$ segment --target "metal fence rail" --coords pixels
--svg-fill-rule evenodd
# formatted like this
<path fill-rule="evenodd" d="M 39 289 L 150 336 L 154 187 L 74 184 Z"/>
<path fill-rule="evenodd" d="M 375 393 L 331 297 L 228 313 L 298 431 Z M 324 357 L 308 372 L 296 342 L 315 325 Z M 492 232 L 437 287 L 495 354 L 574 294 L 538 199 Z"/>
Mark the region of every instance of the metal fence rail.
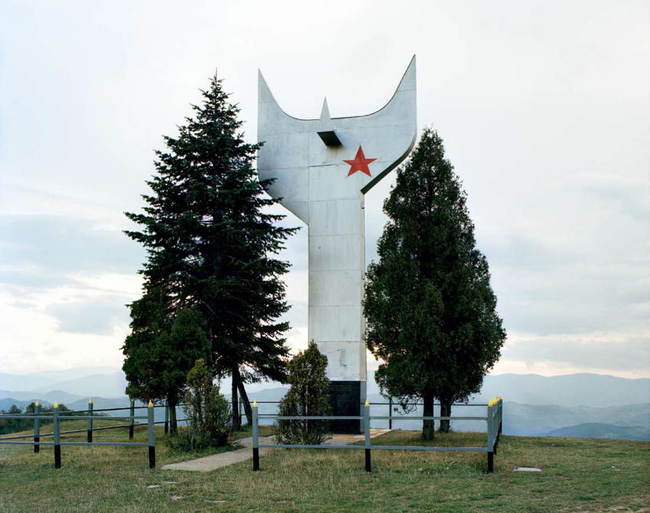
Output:
<path fill-rule="evenodd" d="M 0 445 L 33 445 L 35 454 L 40 452 L 40 445 L 51 445 L 54 449 L 54 465 L 57 469 L 62 467 L 61 452 L 61 446 L 111 446 L 134 447 L 148 447 L 148 459 L 150 468 L 155 468 L 155 438 L 154 405 L 150 402 L 147 408 L 147 416 L 134 416 L 134 405 L 132 401 L 130 408 L 119 408 L 123 409 L 130 409 L 130 415 L 125 417 L 98 416 L 93 414 L 92 401 L 90 401 L 88 415 L 71 415 L 68 411 L 60 412 L 56 402 L 51 414 L 40 414 L 40 404 L 36 402 L 34 414 L 13 415 L 9 414 L 0 414 L 0 420 L 7 419 L 33 419 L 33 435 L 26 435 L 0 438 Z M 146 420 L 146 424 L 141 422 L 137 425 L 147 426 L 147 442 L 93 442 L 92 437 L 93 431 L 104 429 L 114 429 L 118 427 L 129 427 L 129 439 L 133 439 L 133 430 L 136 424 L 135 420 Z M 62 420 L 87 420 L 87 430 L 73 430 L 65 432 L 61 432 L 61 424 Z M 130 424 L 98 428 L 94 427 L 93 423 L 95 419 L 104 420 L 127 420 Z M 88 433 L 86 442 L 70 442 L 62 441 L 63 434 L 84 432 Z M 53 422 L 53 432 L 41 434 L 40 429 L 42 420 Z M 53 441 L 41 441 L 41 436 L 53 436 Z M 20 441 L 21 438 L 30 438 L 33 436 L 33 441 Z"/>
<path fill-rule="evenodd" d="M 138 427 L 143 427 L 148 424 L 135 421 L 139 419 L 147 419 L 146 416 L 135 416 L 135 410 L 149 408 L 149 406 L 136 406 L 135 401 L 131 401 L 129 406 L 98 409 L 94 408 L 93 400 L 88 400 L 88 410 L 66 410 L 65 413 L 76 419 L 87 419 L 87 429 L 79 429 L 62 431 L 60 435 L 75 434 L 86 432 L 88 442 L 93 442 L 93 432 L 114 429 L 129 428 L 129 439 L 133 440 L 134 430 Z M 34 418 L 34 435 L 0 436 L 0 441 L 18 440 L 28 438 L 53 436 L 54 432 L 40 433 L 40 427 L 41 419 L 45 419 L 51 423 L 53 414 L 41 414 L 41 404 L 36 401 L 33 415 L 27 413 L 14 415 L 10 417 L 9 414 L 0 414 L 0 420 L 9 418 L 22 419 Z M 164 433 L 168 433 L 170 420 L 169 415 L 170 407 L 166 404 L 158 405 L 154 404 L 153 408 L 164 408 L 165 421 L 154 421 L 154 424 L 164 424 Z M 94 420 L 121 420 L 129 421 L 127 424 L 123 424 L 100 427 L 95 427 Z M 104 412 L 120 411 L 121 410 L 129 410 L 130 414 L 123 417 L 104 415 Z M 189 421 L 188 418 L 177 419 L 178 423 Z M 35 452 L 38 452 L 38 445 L 35 445 Z M 179 403 L 178 407 L 185 406 Z"/>
<path fill-rule="evenodd" d="M 388 429 L 393 429 L 393 420 L 404 420 L 409 418 L 407 416 L 394 415 L 395 406 L 402 405 L 406 407 L 415 407 L 424 406 L 423 402 L 416 401 L 403 403 L 402 401 L 396 400 L 392 397 L 388 397 L 386 402 L 369 402 L 370 406 L 388 406 L 388 415 L 383 417 L 372 417 L 375 419 L 388 420 Z M 240 419 L 250 422 L 247 418 L 244 406 L 244 401 L 240 398 L 238 405 L 238 414 Z M 452 404 L 452 406 L 477 407 L 487 407 L 489 403 L 476 403 L 458 402 Z M 255 401 L 259 405 L 279 405 L 281 401 L 266 400 Z M 271 419 L 278 413 L 258 413 L 260 419 Z M 454 420 L 469 420 L 466 418 L 458 417 L 454 417 Z M 434 407 L 440 406 L 440 402 L 433 402 Z M 360 403 L 360 406 L 364 406 L 366 403 Z"/>
<path fill-rule="evenodd" d="M 440 451 L 474 451 L 487 453 L 487 464 L 488 472 L 494 472 L 494 457 L 496 453 L 499 439 L 502 429 L 502 399 L 498 397 L 485 404 L 480 404 L 480 406 L 487 406 L 487 416 L 465 417 L 437 416 L 424 416 L 418 417 L 408 416 L 398 417 L 407 420 L 470 420 L 483 421 L 487 423 L 487 436 L 486 447 L 411 446 L 381 445 L 372 445 L 370 435 L 370 425 L 372 420 L 397 418 L 390 416 L 370 416 L 370 402 L 364 403 L 362 416 L 287 416 L 264 414 L 264 418 L 273 418 L 278 420 L 363 420 L 364 445 L 331 445 L 309 444 L 273 444 L 259 443 L 259 416 L 257 401 L 252 404 L 252 435 L 253 467 L 254 472 L 260 470 L 259 453 L 259 448 L 339 449 L 365 450 L 365 470 L 371 473 L 371 450 Z M 466 406 L 479 406 L 474 404 Z"/>

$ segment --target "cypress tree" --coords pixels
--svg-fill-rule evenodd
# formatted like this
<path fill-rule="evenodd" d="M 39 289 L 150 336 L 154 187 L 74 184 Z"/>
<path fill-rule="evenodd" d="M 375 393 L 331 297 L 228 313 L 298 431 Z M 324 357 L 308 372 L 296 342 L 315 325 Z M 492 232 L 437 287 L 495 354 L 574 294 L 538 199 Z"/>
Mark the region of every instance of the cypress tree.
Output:
<path fill-rule="evenodd" d="M 331 414 L 330 409 L 329 394 L 330 382 L 326 376 L 327 357 L 320 352 L 315 342 L 311 340 L 307 349 L 297 354 L 289 363 L 288 381 L 291 385 L 290 389 L 281 401 L 279 407 L 279 416 L 326 416 Z M 276 433 L 279 443 L 288 444 L 320 444 L 325 441 L 329 427 L 327 420 L 279 420 L 276 426 Z"/>
<path fill-rule="evenodd" d="M 244 383 L 267 378 L 283 381 L 288 353 L 285 336 L 289 324 L 276 319 L 288 310 L 282 275 L 288 271 L 289 264 L 276 258 L 286 239 L 294 230 L 277 226 L 283 216 L 270 213 L 268 208 L 277 203 L 263 192 L 270 182 L 258 180 L 253 164 L 259 144 L 249 144 L 244 141 L 238 107 L 228 101 L 228 95 L 215 75 L 207 91 L 202 91 L 203 103 L 192 107 L 194 112 L 179 129 L 178 137 L 165 137 L 166 150 L 156 152 L 156 173 L 148 183 L 153 194 L 143 196 L 146 204 L 143 213 L 126 213 L 141 228 L 125 233 L 147 249 L 147 260 L 142 270 L 145 280 L 145 289 L 157 288 L 163 291 L 171 311 L 187 308 L 195 309 L 203 315 L 205 332 L 211 344 L 211 357 L 207 363 L 213 372 L 222 377 L 228 375 L 232 377 L 233 428 L 238 428 L 237 396 L 240 392 L 250 413 Z"/>
<path fill-rule="evenodd" d="M 450 415 L 452 403 L 479 391 L 484 376 L 498 359 L 506 335 L 496 309 L 496 298 L 491 288 L 487 260 L 475 246 L 474 229 L 466 204 L 466 194 L 450 163 L 445 157 L 442 140 L 435 131 L 427 129 L 405 166 L 398 170 L 396 183 L 384 205 L 388 220 L 378 244 L 379 261 L 369 266 L 365 288 L 364 313 L 367 319 L 366 341 L 368 347 L 381 362 L 376 373 L 376 379 L 384 392 L 408 400 L 420 397 L 424 403 L 424 416 L 432 416 L 434 396 L 440 399 L 442 416 Z M 433 439 L 433 421 L 423 421 L 423 439 Z M 443 422 L 440 429 L 448 431 L 449 423 Z"/>

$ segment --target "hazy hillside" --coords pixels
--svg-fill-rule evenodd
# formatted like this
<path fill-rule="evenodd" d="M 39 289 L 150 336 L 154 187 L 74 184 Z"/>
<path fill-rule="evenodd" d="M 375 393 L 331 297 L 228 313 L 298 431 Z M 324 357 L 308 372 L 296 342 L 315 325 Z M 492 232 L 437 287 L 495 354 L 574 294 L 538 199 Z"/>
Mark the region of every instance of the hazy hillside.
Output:
<path fill-rule="evenodd" d="M 22 401 L 11 398 L 7 398 L 3 399 L 0 399 L 0 411 L 7 411 L 14 405 L 18 407 L 22 410 L 28 405 L 29 405 L 31 401 Z"/>
<path fill-rule="evenodd" d="M 504 374 L 486 377 L 482 392 L 471 402 L 484 402 L 497 395 L 504 397 L 504 430 L 506 434 L 527 435 L 587 436 L 609 436 L 616 438 L 648 439 L 650 430 L 650 379 L 628 379 L 589 374 L 548 377 L 529 375 Z M 16 389 L 0 390 L 0 409 L 8 410 L 12 403 L 22 407 L 35 399 L 47 403 L 60 402 L 72 409 L 86 409 L 88 399 L 92 397 L 96 409 L 128 406 L 129 400 L 123 394 L 126 383 L 122 372 L 100 372 L 96 369 L 85 369 L 86 375 L 80 370 L 67 372 L 45 373 L 45 377 L 39 381 L 35 375 L 17 377 L 13 375 L 0 375 L 0 383 L 28 384 L 49 382 L 53 388 L 46 390 L 21 391 Z M 280 401 L 288 388 L 276 382 L 255 384 L 248 387 L 250 399 L 260 401 L 260 413 L 275 413 L 278 405 L 262 403 L 264 401 Z M 371 402 L 382 402 L 386 400 L 379 394 L 373 372 L 369 373 L 368 398 Z M 452 425 L 455 430 L 478 430 L 484 428 L 484 423 L 455 421 Z M 482 408 L 454 408 L 454 415 L 482 415 Z M 420 429 L 417 421 L 396 421 L 392 426 L 403 429 Z M 385 415 L 388 411 L 387 406 L 373 406 L 372 415 Z M 229 382 L 225 379 L 221 386 L 223 393 L 230 390 Z M 387 423 L 377 422 L 376 427 L 386 427 Z"/>
<path fill-rule="evenodd" d="M 650 402 L 650 379 L 632 379 L 594 374 L 577 374 L 547 377 L 531 374 L 502 374 L 500 375 L 489 375 L 485 377 L 481 393 L 475 396 L 472 401 L 486 401 L 495 396 L 502 396 L 505 400 L 532 405 L 544 405 L 575 406 L 582 405 L 598 407 L 645 403 Z M 374 380 L 374 372 L 369 372 L 368 394 L 379 394 L 379 389 Z"/>
<path fill-rule="evenodd" d="M 507 374 L 500 375 L 490 375 L 485 378 L 483 387 L 479 397 L 487 399 L 498 395 L 515 402 L 536 405 L 544 405 L 553 404 L 561 406 L 568 406 L 585 405 L 598 407 L 645 403 L 650 402 L 650 379 L 629 379 L 603 375 L 591 374 L 576 374 L 561 376 L 546 377 L 529 374 L 525 375 Z"/>
<path fill-rule="evenodd" d="M 608 430 L 594 431 L 600 433 L 610 432 L 617 435 L 612 438 L 628 438 L 625 434 L 630 433 L 630 439 L 650 439 L 650 403 L 646 403 L 605 407 L 578 406 L 570 407 L 554 405 L 536 405 L 524 404 L 505 400 L 504 405 L 504 432 L 509 435 L 538 436 L 553 435 L 556 430 L 564 429 L 558 436 L 588 436 L 583 425 L 609 426 Z M 252 399 L 259 401 L 260 413 L 277 413 L 277 404 L 265 404 L 263 401 L 279 401 L 286 392 L 286 388 L 279 387 L 250 395 Z M 485 431 L 485 423 L 474 421 L 452 421 L 452 428 L 459 431 Z M 485 412 L 484 408 L 459 406 L 453 408 L 452 415 L 465 416 L 482 416 Z M 418 421 L 395 420 L 392 427 L 402 429 L 420 429 Z M 388 405 L 373 405 L 371 411 L 371 415 L 388 415 Z M 387 402 L 384 398 L 377 394 L 372 394 L 367 397 L 373 403 Z M 387 421 L 374 421 L 373 426 L 380 428 L 389 426 Z M 421 407 L 410 414 L 414 416 L 422 415 Z M 403 414 L 398 411 L 393 414 L 397 416 Z M 440 414 L 437 407 L 434 414 Z"/>
<path fill-rule="evenodd" d="M 530 405 L 587 406 L 599 407 L 646 403 L 650 402 L 650 379 L 630 379 L 594 374 L 577 374 L 561 376 L 546 377 L 535 375 L 502 374 L 486 376 L 482 391 L 474 400 L 483 401 L 498 395 L 509 401 Z M 0 398 L 11 397 L 20 400 L 33 399 L 36 391 L 44 400 L 46 392 L 49 399 L 63 401 L 70 400 L 52 397 L 51 391 L 56 390 L 75 395 L 77 399 L 92 397 L 123 397 L 127 381 L 120 370 L 101 368 L 90 368 L 23 375 L 0 374 Z M 258 396 L 270 390 L 282 387 L 280 383 L 271 382 L 247 385 L 248 394 Z M 379 389 L 374 380 L 374 372 L 368 372 L 368 395 L 379 395 Z M 222 392 L 229 392 L 230 388 L 229 380 L 224 380 L 221 384 Z"/>
<path fill-rule="evenodd" d="M 82 393 L 86 396 L 95 397 L 115 397 L 124 396 L 127 383 L 124 375 L 121 371 L 107 374 L 96 374 L 58 382 L 52 385 L 54 389 L 77 394 Z"/>
<path fill-rule="evenodd" d="M 58 390 L 51 391 L 46 393 L 30 391 L 14 391 L 0 390 L 0 400 L 7 398 L 11 398 L 29 403 L 36 400 L 43 402 L 52 403 L 57 402 L 66 404 L 82 399 L 83 396 L 69 393 Z"/>
<path fill-rule="evenodd" d="M 504 401 L 504 430 L 507 434 L 518 435 L 546 435 L 557 429 L 564 428 L 568 429 L 577 425 L 592 423 L 634 427 L 640 427 L 650 432 L 650 403 L 620 406 L 604 408 L 584 406 L 567 408 L 555 405 L 530 405 Z M 581 436 L 576 434 L 570 436 Z"/>
<path fill-rule="evenodd" d="M 609 424 L 597 423 L 587 423 L 574 426 L 570 426 L 550 431 L 546 436 L 566 436 L 586 438 L 605 438 L 616 439 L 639 440 L 650 440 L 650 430 L 648 427 L 634 426 L 621 426 Z"/>
<path fill-rule="evenodd" d="M 0 373 L 0 390 L 35 391 L 65 390 L 74 393 L 83 393 L 81 389 L 69 390 L 55 385 L 58 383 L 71 381 L 93 375 L 108 374 L 112 374 L 120 371 L 114 368 L 104 367 L 92 367 L 90 368 L 82 368 L 59 371 L 48 371 L 25 374 L 14 374 Z"/>

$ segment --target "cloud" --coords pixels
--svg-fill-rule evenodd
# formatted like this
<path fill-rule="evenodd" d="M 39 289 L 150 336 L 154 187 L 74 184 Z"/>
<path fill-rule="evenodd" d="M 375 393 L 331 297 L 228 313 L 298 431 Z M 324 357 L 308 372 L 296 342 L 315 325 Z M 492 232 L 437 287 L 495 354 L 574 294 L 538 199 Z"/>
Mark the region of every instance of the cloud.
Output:
<path fill-rule="evenodd" d="M 57 330 L 61 332 L 74 333 L 87 333 L 99 335 L 111 335 L 115 326 L 128 324 L 129 320 L 128 310 L 124 304 L 120 304 L 123 298 L 115 297 L 100 301 L 88 301 L 72 303 L 55 304 L 48 307 L 45 311 L 56 318 L 58 323 Z"/>
<path fill-rule="evenodd" d="M 0 215 L 0 226 L 3 274 L 6 282 L 36 285 L 40 281 L 41 286 L 46 286 L 58 277 L 62 279 L 65 273 L 94 272 L 135 272 L 144 260 L 144 252 L 138 244 L 132 241 L 119 230 L 104 226 L 95 221 L 67 216 L 23 215 Z"/>
<path fill-rule="evenodd" d="M 568 5 L 506 1 L 500 6 L 426 2 L 401 12 L 389 1 L 337 2 L 325 10 L 306 2 L 290 2 L 281 13 L 273 3 L 199 4 L 146 3 L 133 6 L 129 2 L 33 4 L 8 0 L 0 20 L 0 44 L 5 48 L 0 93 L 3 112 L 0 124 L 0 326 L 3 344 L 0 371 L 54 368 L 122 361 L 119 349 L 129 321 L 118 312 L 139 294 L 140 279 L 135 273 L 146 257 L 141 247 L 120 232 L 129 225 L 122 212 L 139 210 L 153 169 L 153 150 L 163 148 L 162 135 L 174 135 L 216 67 L 240 107 L 247 141 L 256 141 L 257 67 L 261 67 L 281 106 L 298 117 L 318 117 L 324 94 L 335 117 L 374 112 L 389 99 L 412 53 L 418 54 L 418 125 L 439 129 L 449 157 L 467 190 L 479 246 L 488 258 L 500 312 L 510 333 L 501 367 L 550 373 L 590 367 L 613 372 L 650 373 L 643 348 L 650 311 L 649 191 L 647 2 L 575 2 Z M 281 257 L 294 263 L 287 279 L 293 347 L 306 343 L 307 229 L 290 238 Z M 376 259 L 376 242 L 386 220 L 380 208 L 395 178 L 390 175 L 366 195 L 366 261 Z M 350 35 L 348 28 L 362 16 L 370 30 Z M 290 214 L 284 226 L 302 225 Z"/>
<path fill-rule="evenodd" d="M 554 365 L 560 368 L 568 367 L 585 371 L 591 371 L 623 373 L 633 373 L 648 374 L 648 362 L 650 362 L 650 329 L 644 332 L 592 333 L 583 333 L 576 335 L 558 335 L 536 336 L 528 334 L 516 333 L 511 334 L 502 351 L 502 359 L 505 365 L 509 362 L 524 362 L 530 367 L 541 364 L 550 367 Z"/>
<path fill-rule="evenodd" d="M 138 275 L 84 274 L 67 274 L 65 281 L 48 288 L 19 285 L 0 288 L 0 324 L 2 359 L 0 367 L 13 372 L 26 372 L 34 370 L 52 370 L 76 367 L 107 365 L 119 368 L 122 357 L 120 348 L 128 331 L 128 312 L 124 305 L 136 298 L 140 287 L 141 279 Z"/>

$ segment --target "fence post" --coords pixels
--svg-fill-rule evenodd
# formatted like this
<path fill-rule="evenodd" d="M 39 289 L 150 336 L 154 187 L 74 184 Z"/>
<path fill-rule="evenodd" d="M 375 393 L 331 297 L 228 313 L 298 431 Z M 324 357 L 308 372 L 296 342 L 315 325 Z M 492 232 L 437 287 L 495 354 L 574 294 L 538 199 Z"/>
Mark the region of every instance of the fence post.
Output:
<path fill-rule="evenodd" d="M 168 434 L 169 426 L 169 406 L 167 401 L 165 401 L 164 414 L 164 434 L 166 435 Z"/>
<path fill-rule="evenodd" d="M 392 429 L 392 420 L 393 404 L 393 400 L 391 395 L 389 398 L 389 429 L 393 430 Z"/>
<path fill-rule="evenodd" d="M 492 451 L 495 456 L 497 453 L 498 426 L 498 401 L 492 408 L 492 415 L 491 419 L 492 425 Z"/>
<path fill-rule="evenodd" d="M 487 423 L 488 427 L 487 454 L 487 469 L 488 473 L 492 473 L 494 470 L 494 455 L 496 451 L 496 440 L 498 427 L 496 425 L 496 415 L 499 404 L 499 398 L 494 398 L 488 402 Z"/>
<path fill-rule="evenodd" d="M 133 400 L 130 401 L 129 416 L 130 417 L 129 424 L 129 440 L 132 440 L 134 435 L 134 417 L 135 411 L 134 413 L 135 401 Z"/>
<path fill-rule="evenodd" d="M 154 469 L 156 464 L 155 455 L 155 435 L 154 412 L 154 408 L 151 399 L 148 404 L 148 450 L 149 468 Z"/>
<path fill-rule="evenodd" d="M 365 468 L 366 472 L 371 472 L 371 464 L 370 433 L 370 406 L 369 401 L 366 400 L 364 408 L 364 429 L 365 451 Z"/>
<path fill-rule="evenodd" d="M 500 402 L 496 405 L 495 409 L 494 432 L 494 444 L 493 446 L 494 450 L 494 454 L 497 455 L 498 445 L 499 441 L 500 417 L 499 412 L 500 414 Z"/>
<path fill-rule="evenodd" d="M 34 405 L 34 445 L 33 449 L 34 453 L 39 453 L 40 449 L 40 420 L 41 404 L 37 401 Z"/>
<path fill-rule="evenodd" d="M 496 407 L 495 417 L 495 435 L 494 452 L 495 456 L 497 454 L 498 446 L 500 440 L 500 436 L 502 432 L 502 409 L 503 401 L 499 396 L 499 401 Z"/>
<path fill-rule="evenodd" d="M 260 471 L 259 458 L 259 443 L 258 420 L 258 408 L 257 403 L 255 400 L 252 405 L 252 439 L 253 461 L 253 471 Z"/>
<path fill-rule="evenodd" d="M 501 435 L 502 433 L 503 413 L 503 400 L 501 399 L 499 406 L 499 424 L 498 435 Z"/>
<path fill-rule="evenodd" d="M 87 431 L 87 443 L 93 443 L 93 414 L 94 404 L 92 399 L 89 399 L 88 404 L 88 408 Z"/>
<path fill-rule="evenodd" d="M 61 456 L 60 433 L 60 424 L 58 408 L 59 404 L 55 402 L 53 406 L 53 430 L 54 448 L 54 452 L 55 468 L 57 469 L 61 468 Z"/>

